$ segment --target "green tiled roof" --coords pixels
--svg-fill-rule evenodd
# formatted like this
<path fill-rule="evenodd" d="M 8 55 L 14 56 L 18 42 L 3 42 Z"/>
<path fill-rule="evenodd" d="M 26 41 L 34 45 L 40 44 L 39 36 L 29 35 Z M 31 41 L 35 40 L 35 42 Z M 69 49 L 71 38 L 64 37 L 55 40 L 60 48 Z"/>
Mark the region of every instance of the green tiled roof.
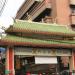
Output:
<path fill-rule="evenodd" d="M 36 45 L 36 44 L 40 46 L 41 45 L 60 45 L 58 46 L 63 45 L 69 45 L 71 48 L 72 44 L 75 48 L 75 40 L 71 41 L 67 41 L 59 40 L 47 40 L 49 41 L 45 40 L 34 39 L 22 37 L 15 36 L 7 35 L 7 36 L 1 39 L 1 40 L 6 42 L 13 43 L 13 44 L 16 43 L 20 43 L 20 45 L 23 45 L 21 44 L 22 42 L 24 46 L 24 44 L 27 44 L 32 45 L 30 44 Z"/>
<path fill-rule="evenodd" d="M 63 34 L 64 35 L 68 35 L 72 36 L 70 35 L 75 36 L 75 32 L 71 30 L 71 29 L 66 26 L 59 25 L 55 24 L 50 24 L 44 23 L 30 22 L 26 21 L 16 20 L 16 21 L 13 26 L 7 29 L 6 32 L 28 32 L 26 31 L 30 32 L 34 31 L 32 32 L 40 32 L 51 33 L 52 34 L 53 33 L 61 35 Z"/>

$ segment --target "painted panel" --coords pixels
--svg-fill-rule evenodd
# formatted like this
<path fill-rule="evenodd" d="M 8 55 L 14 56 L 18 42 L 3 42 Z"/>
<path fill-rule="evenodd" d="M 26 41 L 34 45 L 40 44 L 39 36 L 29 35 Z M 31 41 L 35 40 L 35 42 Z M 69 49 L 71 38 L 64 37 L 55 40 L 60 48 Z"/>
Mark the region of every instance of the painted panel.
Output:
<path fill-rule="evenodd" d="M 15 48 L 15 55 L 26 55 L 30 56 L 28 55 L 33 56 L 71 56 L 71 51 L 70 50 L 62 49 L 51 49 L 37 48 Z"/>

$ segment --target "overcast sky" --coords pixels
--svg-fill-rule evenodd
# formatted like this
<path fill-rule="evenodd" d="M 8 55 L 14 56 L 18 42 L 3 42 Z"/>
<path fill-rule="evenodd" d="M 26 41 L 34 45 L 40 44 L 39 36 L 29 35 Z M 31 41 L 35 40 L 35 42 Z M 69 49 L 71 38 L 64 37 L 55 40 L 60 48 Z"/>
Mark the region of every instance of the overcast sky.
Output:
<path fill-rule="evenodd" d="M 7 2 L 4 10 L 1 16 L 0 17 L 0 27 L 2 25 L 6 28 L 8 28 L 11 23 L 12 25 L 13 20 L 11 19 L 14 18 L 16 15 L 17 11 L 22 4 L 25 0 L 7 0 Z"/>

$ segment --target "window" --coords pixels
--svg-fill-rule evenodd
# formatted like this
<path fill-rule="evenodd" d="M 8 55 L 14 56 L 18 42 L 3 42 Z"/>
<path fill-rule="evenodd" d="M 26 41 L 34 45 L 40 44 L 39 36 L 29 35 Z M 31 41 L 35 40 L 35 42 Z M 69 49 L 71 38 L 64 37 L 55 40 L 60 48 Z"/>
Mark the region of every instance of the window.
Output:
<path fill-rule="evenodd" d="M 72 5 L 70 6 L 72 14 L 75 13 L 75 5 Z"/>
<path fill-rule="evenodd" d="M 71 25 L 73 31 L 75 31 L 75 24 L 73 25 Z"/>

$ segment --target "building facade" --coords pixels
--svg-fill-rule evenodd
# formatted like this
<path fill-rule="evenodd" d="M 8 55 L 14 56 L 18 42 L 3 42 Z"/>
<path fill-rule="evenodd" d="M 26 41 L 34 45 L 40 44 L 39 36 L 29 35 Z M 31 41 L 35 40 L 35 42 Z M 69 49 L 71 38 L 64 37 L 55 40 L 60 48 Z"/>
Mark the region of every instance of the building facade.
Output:
<path fill-rule="evenodd" d="M 18 12 L 16 17 L 17 19 L 26 20 L 30 19 L 31 20 L 37 22 L 51 23 L 55 23 L 60 25 L 64 24 L 62 25 L 67 25 L 73 29 L 74 31 L 75 29 L 75 11 L 74 13 L 75 9 L 75 0 L 59 0 L 61 1 L 57 0 L 26 0 L 25 2 L 21 7 Z"/>
<path fill-rule="evenodd" d="M 75 25 L 75 20 L 74 22 L 75 15 L 74 17 L 75 11 L 74 13 L 75 9 L 75 0 L 59 0 L 61 1 L 57 0 L 26 0 L 24 4 L 22 5 L 17 14 L 16 18 L 18 19 L 27 20 L 28 19 L 27 14 L 29 14 L 32 20 L 38 22 L 42 22 L 42 20 L 47 23 L 47 22 L 51 23 L 55 23 L 54 22 L 58 24 L 69 25 L 71 25 L 74 29 Z"/>
<path fill-rule="evenodd" d="M 71 27 L 73 27 L 74 30 L 75 25 L 74 14 L 75 4 L 75 0 L 26 0 L 24 4 L 22 5 L 17 14 L 16 19 L 20 19 L 21 20 L 16 20 L 14 21 L 14 25 L 9 27 L 5 32 L 7 33 L 6 37 L 2 37 L 0 40 L 0 46 L 6 48 L 5 63 L 5 73 L 8 75 L 45 75 L 65 75 L 65 73 L 72 75 L 72 74 L 75 70 L 75 33 L 72 29 Z M 29 21 L 24 21 L 24 20 L 28 20 Z M 36 22 L 31 22 L 34 21 Z"/>

